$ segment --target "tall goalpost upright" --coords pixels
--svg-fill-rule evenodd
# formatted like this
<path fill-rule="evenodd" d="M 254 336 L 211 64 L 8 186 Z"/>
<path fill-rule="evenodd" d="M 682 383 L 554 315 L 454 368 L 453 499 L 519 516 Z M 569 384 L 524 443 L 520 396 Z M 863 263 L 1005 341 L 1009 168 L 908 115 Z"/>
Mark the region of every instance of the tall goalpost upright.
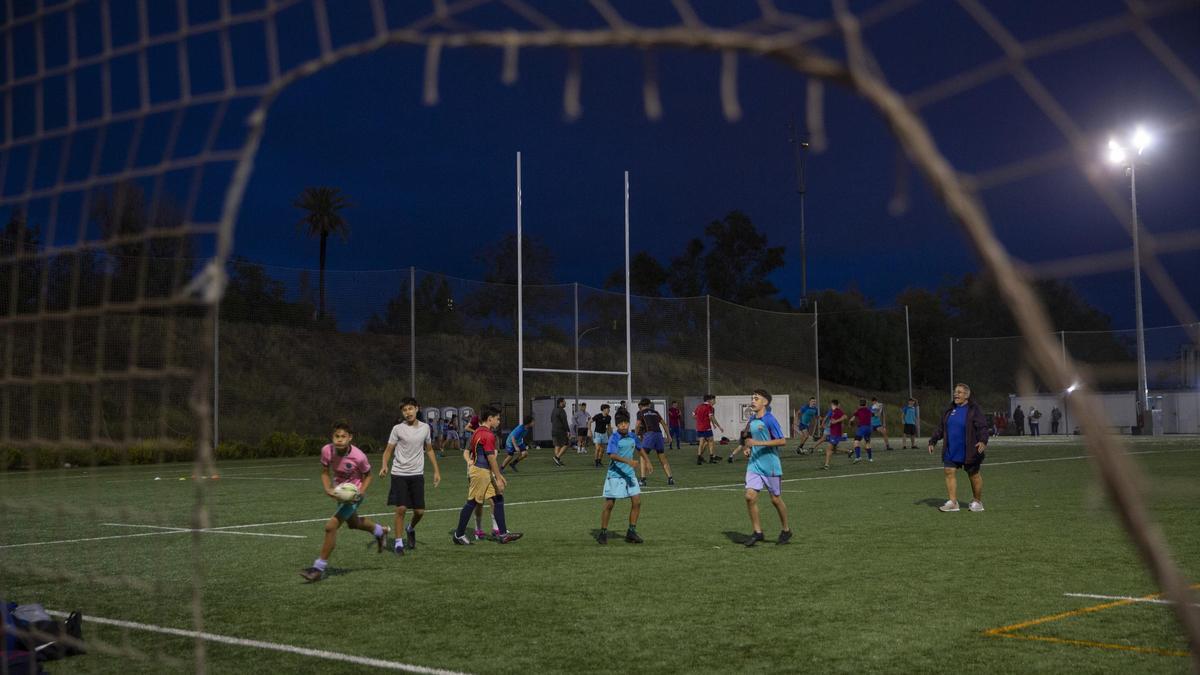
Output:
<path fill-rule="evenodd" d="M 517 151 L 516 156 L 517 291 L 518 383 L 518 419 L 523 421 L 525 413 L 524 375 L 529 372 L 573 374 L 577 376 L 581 374 L 622 376 L 626 377 L 625 400 L 632 401 L 631 305 L 630 296 L 630 261 L 629 254 L 630 232 L 629 203 L 629 171 L 624 171 L 624 201 L 623 205 L 624 223 L 625 335 L 626 368 L 621 371 L 582 369 L 577 368 L 567 369 L 526 367 L 524 363 L 523 262 L 523 217 L 521 152 Z"/>

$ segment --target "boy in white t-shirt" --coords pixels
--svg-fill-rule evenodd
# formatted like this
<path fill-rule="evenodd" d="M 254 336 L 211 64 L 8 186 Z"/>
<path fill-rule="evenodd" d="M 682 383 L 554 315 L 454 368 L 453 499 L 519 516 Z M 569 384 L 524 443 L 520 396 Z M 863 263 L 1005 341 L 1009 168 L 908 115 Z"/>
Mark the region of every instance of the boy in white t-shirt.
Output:
<path fill-rule="evenodd" d="M 424 478 L 424 461 L 426 456 L 433 467 L 435 488 L 441 483 L 440 471 L 433 448 L 429 425 L 417 419 L 419 405 L 415 398 L 409 397 L 401 401 L 402 421 L 393 427 L 383 457 L 379 476 L 383 477 L 390 472 L 391 481 L 388 504 L 395 507 L 395 536 L 393 550 L 396 555 L 403 555 L 406 545 L 409 550 L 414 550 L 416 542 L 415 528 L 425 513 Z M 412 522 L 405 530 L 404 523 L 407 509 L 412 509 Z M 405 532 L 407 537 L 401 536 L 400 532 Z"/>

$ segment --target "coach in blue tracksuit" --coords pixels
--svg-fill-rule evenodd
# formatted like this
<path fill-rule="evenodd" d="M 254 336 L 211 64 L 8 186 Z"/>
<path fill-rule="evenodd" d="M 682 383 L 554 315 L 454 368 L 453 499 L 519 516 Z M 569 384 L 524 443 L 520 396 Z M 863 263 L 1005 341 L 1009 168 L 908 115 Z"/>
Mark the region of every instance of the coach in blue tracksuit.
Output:
<path fill-rule="evenodd" d="M 960 510 L 957 498 L 956 471 L 961 468 L 966 470 L 972 487 L 973 499 L 969 505 L 969 511 L 984 512 L 982 501 L 982 480 L 980 471 L 989 437 L 987 420 L 981 408 L 971 397 L 971 391 L 968 385 L 960 383 L 955 386 L 952 405 L 944 412 L 928 443 L 928 452 L 932 454 L 938 441 L 945 440 L 942 456 L 948 499 L 939 509 L 944 512 L 956 512 Z"/>

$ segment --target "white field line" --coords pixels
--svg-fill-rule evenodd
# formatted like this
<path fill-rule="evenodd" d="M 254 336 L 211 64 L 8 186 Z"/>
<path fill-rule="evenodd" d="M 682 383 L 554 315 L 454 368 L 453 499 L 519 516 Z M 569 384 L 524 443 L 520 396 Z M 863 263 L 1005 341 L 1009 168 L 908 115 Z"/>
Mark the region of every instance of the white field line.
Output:
<path fill-rule="evenodd" d="M 366 657 L 276 643 L 180 629 L 86 615 L 83 619 L 87 622 L 193 639 L 199 638 L 211 642 L 287 653 L 355 664 L 370 667 L 434 675 L 461 675 L 458 671 L 454 671 Z M 64 618 L 69 615 L 63 612 L 48 610 L 49 614 Z"/>
<path fill-rule="evenodd" d="M 1063 596 L 1094 599 L 1109 600 L 1118 600 L 1142 603 L 1164 605 L 1175 605 L 1174 601 L 1162 599 L 1155 599 L 1116 595 L 1110 595 L 1079 593 L 1064 593 Z M 1192 606 L 1200 606 L 1200 604 L 1193 603 Z"/>
<path fill-rule="evenodd" d="M 213 480 L 249 480 L 272 481 L 309 481 L 314 479 L 308 478 L 292 478 L 286 477 L 232 476 L 225 475 Z M 130 478 L 110 480 L 105 480 L 105 484 L 112 484 L 142 482 L 153 482 L 161 480 L 166 483 L 177 482 L 178 478 L 170 477 L 163 479 L 157 476 L 152 478 L 148 475 L 140 478 Z"/>
<path fill-rule="evenodd" d="M 783 479 L 785 483 L 792 482 L 860 478 L 942 470 L 942 466 L 933 466 L 854 474 L 813 476 L 802 478 Z M 59 544 L 148 536 L 159 534 L 170 534 L 169 531 L 88 538 L 0 545 L 0 549 Z M 214 532 L 239 529 L 324 522 L 330 517 L 325 517 L 255 523 L 206 528 L 205 532 Z M 679 493 L 698 490 L 718 490 L 724 488 L 744 488 L 744 482 L 700 486 L 676 487 L 653 490 L 643 490 L 641 494 L 670 493 Z M 517 502 L 506 502 L 506 507 L 594 500 L 603 499 L 595 494 L 586 496 Z M 1091 456 L 1077 456 L 987 463 L 988 468 L 1002 466 L 1061 461 L 1086 460 Z M 1200 449 L 1182 449 L 1141 451 L 1127 454 L 1140 455 L 1186 452 L 1200 452 Z M 427 509 L 425 513 L 452 512 L 460 511 L 461 506 L 437 509 Z M 394 515 L 394 511 L 360 514 L 365 517 L 382 517 Z"/>
<path fill-rule="evenodd" d="M 191 532 L 214 533 L 236 535 L 245 535 L 284 538 L 297 538 L 302 539 L 307 537 L 300 535 L 294 535 L 267 533 L 224 531 L 207 528 L 191 528 L 173 527 L 138 524 L 114 523 L 101 523 L 102 526 L 140 528 L 169 531 L 178 533 Z"/>

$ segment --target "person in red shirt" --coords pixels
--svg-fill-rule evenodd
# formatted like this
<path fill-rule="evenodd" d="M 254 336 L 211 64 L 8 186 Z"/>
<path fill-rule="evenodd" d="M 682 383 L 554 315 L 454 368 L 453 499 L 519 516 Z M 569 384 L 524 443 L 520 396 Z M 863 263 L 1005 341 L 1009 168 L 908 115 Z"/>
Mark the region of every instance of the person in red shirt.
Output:
<path fill-rule="evenodd" d="M 679 401 L 672 401 L 668 410 L 668 423 L 671 440 L 668 444 L 668 450 L 672 447 L 676 449 L 681 449 L 682 423 L 682 413 L 679 407 Z"/>
<path fill-rule="evenodd" d="M 833 454 L 837 449 L 838 444 L 847 438 L 843 435 L 842 424 L 850 419 L 840 407 L 838 399 L 832 399 L 830 410 L 825 414 L 826 421 L 825 425 L 827 432 L 823 440 L 814 447 L 814 452 L 823 444 L 827 445 L 825 453 L 825 462 L 821 469 L 826 470 L 830 469 L 830 462 Z M 848 458 L 852 455 L 847 452 Z"/>
<path fill-rule="evenodd" d="M 860 406 L 853 414 L 857 427 L 854 442 L 854 463 L 861 462 L 861 444 L 865 444 L 868 458 L 868 462 L 873 462 L 871 443 L 872 423 L 872 413 L 865 399 L 860 399 Z"/>
<path fill-rule="evenodd" d="M 709 463 L 715 463 L 722 459 L 714 454 L 715 446 L 713 435 L 713 429 L 714 425 L 724 433 L 723 427 L 715 419 L 715 395 L 706 393 L 701 404 L 696 407 L 692 414 L 696 421 L 698 443 L 697 460 L 698 465 L 704 464 L 703 454 L 707 446 Z"/>

